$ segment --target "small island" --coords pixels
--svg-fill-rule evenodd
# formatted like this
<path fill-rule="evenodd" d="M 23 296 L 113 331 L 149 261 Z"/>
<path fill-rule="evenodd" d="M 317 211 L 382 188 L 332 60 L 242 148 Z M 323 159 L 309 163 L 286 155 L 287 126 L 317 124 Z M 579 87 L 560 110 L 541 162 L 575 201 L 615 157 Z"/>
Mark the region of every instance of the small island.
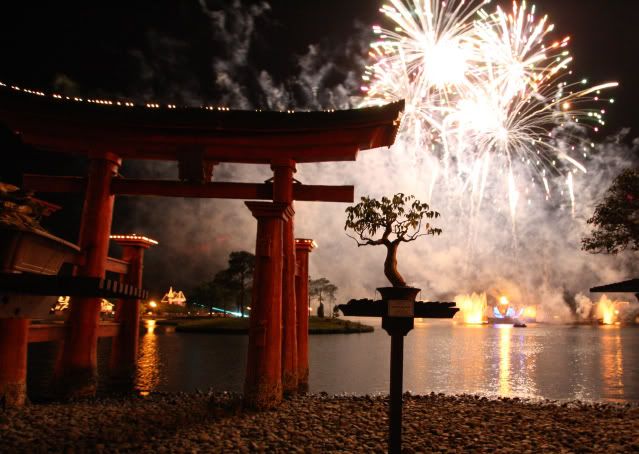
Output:
<path fill-rule="evenodd" d="M 241 334 L 243 335 L 248 333 L 249 319 L 236 317 L 217 317 L 192 320 L 194 319 L 181 320 L 177 319 L 165 320 L 157 320 L 156 325 L 174 325 L 176 332 L 220 334 Z M 365 333 L 374 331 L 373 327 L 359 322 L 334 318 L 311 316 L 309 319 L 309 334 L 346 334 Z"/>

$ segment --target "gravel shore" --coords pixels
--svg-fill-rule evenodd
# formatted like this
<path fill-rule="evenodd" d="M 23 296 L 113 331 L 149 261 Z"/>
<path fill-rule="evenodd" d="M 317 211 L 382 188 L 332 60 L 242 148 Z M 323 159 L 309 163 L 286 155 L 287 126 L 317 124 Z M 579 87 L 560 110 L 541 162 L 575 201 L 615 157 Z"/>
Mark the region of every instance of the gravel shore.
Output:
<path fill-rule="evenodd" d="M 20 410 L 0 411 L 0 452 L 15 453 L 62 452 L 73 453 L 96 452 L 203 452 L 289 452 L 312 453 L 343 452 L 385 452 L 387 448 L 387 396 L 330 396 L 323 394 L 297 397 L 284 402 L 278 410 L 258 413 L 241 410 L 240 396 L 226 393 L 181 393 L 131 398 L 95 399 L 64 403 L 30 405 Z M 413 396 L 406 394 L 404 406 L 404 452 L 475 452 L 560 453 L 569 452 L 618 453 L 639 452 L 639 406 L 583 403 L 527 402 L 516 399 L 489 399 L 484 397 L 435 395 Z"/>

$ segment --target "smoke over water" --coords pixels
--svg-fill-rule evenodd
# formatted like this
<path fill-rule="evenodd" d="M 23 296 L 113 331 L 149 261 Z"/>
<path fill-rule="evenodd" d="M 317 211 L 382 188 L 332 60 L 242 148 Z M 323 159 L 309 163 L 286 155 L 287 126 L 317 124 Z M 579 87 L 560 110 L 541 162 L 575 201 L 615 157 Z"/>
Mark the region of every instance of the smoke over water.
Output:
<path fill-rule="evenodd" d="M 357 198 L 366 195 L 379 197 L 400 192 L 412 194 L 442 214 L 433 224 L 443 229 L 442 236 L 421 238 L 413 243 L 401 245 L 398 254 L 399 270 L 409 284 L 422 289 L 422 300 L 454 300 L 455 295 L 486 292 L 489 300 L 503 294 L 521 305 L 537 305 L 539 321 L 567 321 L 587 313 L 589 287 L 629 279 L 637 275 L 636 258 L 627 253 L 616 256 L 592 255 L 580 250 L 580 239 L 590 231 L 586 222 L 613 179 L 622 169 L 637 165 L 637 150 L 623 132 L 595 145 L 585 163 L 587 173 L 574 173 L 571 191 L 563 177 L 551 182 L 557 189 L 548 201 L 542 187 L 517 187 L 518 201 L 513 219 L 508 196 L 488 187 L 480 202 L 468 196 L 472 188 L 462 188 L 458 181 L 447 182 L 440 176 L 445 172 L 437 157 L 416 145 L 404 130 L 392 148 L 362 151 L 356 163 L 299 164 L 295 178 L 306 184 L 355 184 Z M 234 108 L 293 109 L 348 108 L 359 104 L 359 83 L 370 38 L 368 28 L 356 26 L 350 39 L 338 47 L 325 42 L 312 46 L 299 59 L 296 73 L 284 79 L 252 65 L 250 57 L 256 18 L 263 20 L 269 9 L 267 3 L 247 10 L 235 4 L 225 10 L 211 11 L 201 2 L 201 13 L 210 20 L 211 37 L 217 43 L 238 43 L 228 55 L 217 55 L 210 64 L 217 76 L 211 81 L 219 95 L 214 103 Z M 254 250 L 256 222 L 240 200 L 124 199 L 114 222 L 114 231 L 134 230 L 159 239 L 160 245 L 147 254 L 146 276 L 152 276 L 157 293 L 170 286 L 188 289 L 213 276 L 225 263 L 232 250 Z M 310 272 L 312 278 L 325 277 L 338 286 L 339 301 L 375 296 L 375 288 L 388 285 L 383 273 L 384 247 L 358 247 L 343 231 L 346 204 L 296 203 L 296 236 L 316 239 L 320 247 L 311 255 Z M 267 166 L 224 165 L 215 168 L 214 180 L 262 182 L 272 176 Z M 175 166 L 127 163 L 121 172 L 128 177 L 136 176 L 174 178 L 178 175 Z M 503 186 L 509 176 L 496 174 L 491 178 Z M 192 99 L 192 95 L 181 93 L 179 99 Z M 619 295 L 632 302 L 633 295 Z"/>

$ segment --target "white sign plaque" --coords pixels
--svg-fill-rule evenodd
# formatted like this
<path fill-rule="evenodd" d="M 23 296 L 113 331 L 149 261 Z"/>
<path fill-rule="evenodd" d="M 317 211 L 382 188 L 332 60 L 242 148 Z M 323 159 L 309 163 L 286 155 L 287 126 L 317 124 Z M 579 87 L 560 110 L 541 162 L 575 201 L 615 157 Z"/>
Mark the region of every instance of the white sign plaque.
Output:
<path fill-rule="evenodd" d="M 414 301 L 406 300 L 388 300 L 388 317 L 414 317 Z"/>

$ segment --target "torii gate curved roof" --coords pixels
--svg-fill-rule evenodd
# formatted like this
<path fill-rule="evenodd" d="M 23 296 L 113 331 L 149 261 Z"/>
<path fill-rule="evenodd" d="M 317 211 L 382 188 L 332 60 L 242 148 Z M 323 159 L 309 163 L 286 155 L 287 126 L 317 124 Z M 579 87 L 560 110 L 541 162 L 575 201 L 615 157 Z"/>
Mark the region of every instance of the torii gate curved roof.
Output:
<path fill-rule="evenodd" d="M 392 145 L 396 137 L 404 100 L 383 106 L 346 110 L 302 112 L 240 111 L 207 107 L 200 108 L 150 105 L 137 107 L 130 103 L 99 100 L 87 100 L 57 95 L 49 95 L 6 85 L 0 87 L 0 121 L 21 135 L 23 141 L 46 150 L 84 154 L 90 151 L 111 151 L 126 159 L 145 159 L 178 161 L 196 151 L 201 159 L 217 162 L 269 163 L 274 159 L 289 159 L 296 162 L 351 161 L 356 159 L 358 151 Z"/>

